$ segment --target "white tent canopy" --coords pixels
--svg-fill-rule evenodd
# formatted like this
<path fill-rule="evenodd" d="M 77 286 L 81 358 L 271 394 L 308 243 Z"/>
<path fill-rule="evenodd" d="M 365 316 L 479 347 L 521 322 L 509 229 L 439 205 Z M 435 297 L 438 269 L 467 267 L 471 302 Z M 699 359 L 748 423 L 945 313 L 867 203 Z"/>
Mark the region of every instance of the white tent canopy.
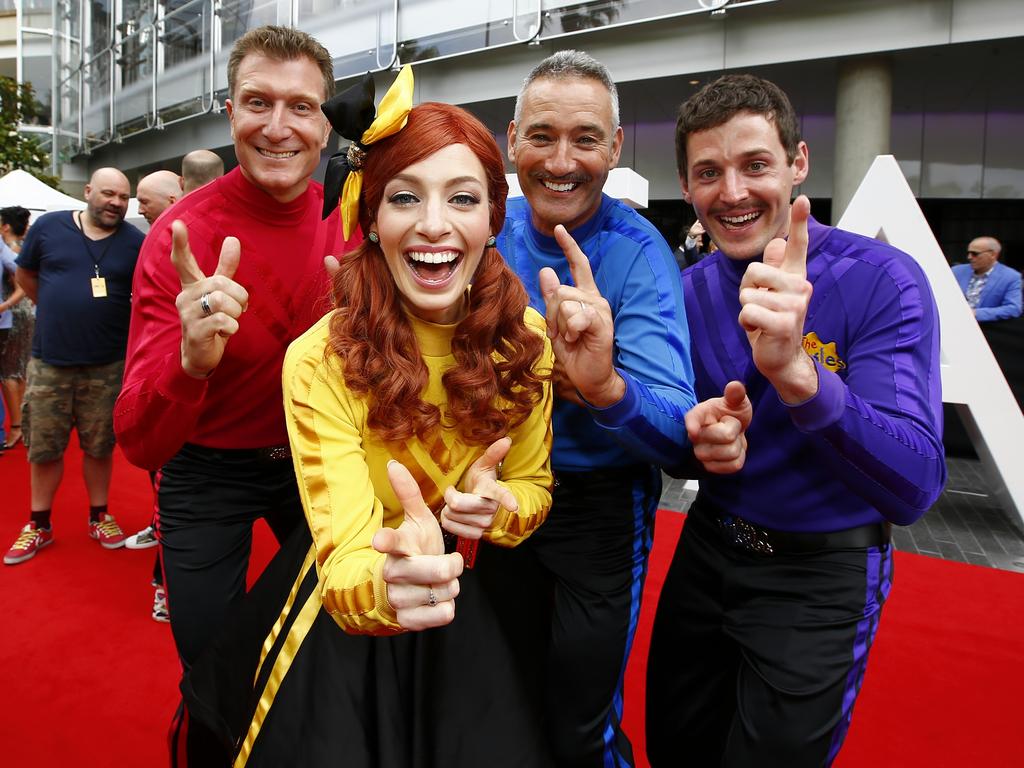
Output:
<path fill-rule="evenodd" d="M 45 212 L 63 210 L 82 210 L 87 206 L 83 201 L 65 194 L 48 186 L 27 172 L 17 169 L 0 178 L 0 207 L 17 205 L 29 209 L 34 216 Z"/>
<path fill-rule="evenodd" d="M 50 187 L 30 174 L 19 169 L 11 172 L 0 178 L 0 207 L 17 205 L 29 209 L 33 220 L 43 213 L 54 211 L 71 210 L 83 210 L 87 207 L 85 202 Z M 138 202 L 136 198 L 130 198 L 126 220 L 138 227 L 144 232 L 148 231 L 148 224 L 138 211 Z"/>

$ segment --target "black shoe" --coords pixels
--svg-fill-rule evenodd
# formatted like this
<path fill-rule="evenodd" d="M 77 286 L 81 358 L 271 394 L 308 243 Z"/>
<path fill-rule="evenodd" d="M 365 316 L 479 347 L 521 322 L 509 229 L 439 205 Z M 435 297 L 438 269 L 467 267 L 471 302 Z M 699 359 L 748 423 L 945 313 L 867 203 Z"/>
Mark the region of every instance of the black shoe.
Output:
<path fill-rule="evenodd" d="M 16 425 L 10 425 L 11 430 L 18 430 L 19 434 L 16 440 L 4 442 L 0 448 L 5 449 L 11 449 L 18 445 L 23 439 L 23 435 L 20 424 Z"/>

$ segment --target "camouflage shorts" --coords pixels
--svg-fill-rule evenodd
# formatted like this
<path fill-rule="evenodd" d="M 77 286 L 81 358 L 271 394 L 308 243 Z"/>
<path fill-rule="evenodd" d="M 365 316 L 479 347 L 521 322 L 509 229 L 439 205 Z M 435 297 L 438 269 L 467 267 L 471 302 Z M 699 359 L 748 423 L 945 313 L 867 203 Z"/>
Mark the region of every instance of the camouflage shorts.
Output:
<path fill-rule="evenodd" d="M 28 460 L 33 463 L 44 463 L 60 460 L 67 446 L 72 426 L 77 429 L 81 448 L 86 455 L 103 459 L 112 453 L 115 443 L 113 427 L 113 407 L 121 388 L 124 366 L 124 361 L 92 366 L 53 366 L 33 357 L 27 367 L 27 382 L 22 417 L 24 440 L 28 448 Z"/>

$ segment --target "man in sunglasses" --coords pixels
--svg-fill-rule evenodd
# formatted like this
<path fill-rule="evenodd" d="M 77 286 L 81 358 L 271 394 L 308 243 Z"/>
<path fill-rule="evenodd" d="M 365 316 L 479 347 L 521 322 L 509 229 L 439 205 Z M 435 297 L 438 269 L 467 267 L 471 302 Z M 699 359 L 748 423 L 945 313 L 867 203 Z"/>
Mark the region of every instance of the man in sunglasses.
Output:
<path fill-rule="evenodd" d="M 967 251 L 968 263 L 954 266 L 953 273 L 979 323 L 1016 318 L 1022 315 L 1022 280 L 1019 272 L 998 262 L 1002 245 L 993 237 L 983 236 L 971 241 Z"/>

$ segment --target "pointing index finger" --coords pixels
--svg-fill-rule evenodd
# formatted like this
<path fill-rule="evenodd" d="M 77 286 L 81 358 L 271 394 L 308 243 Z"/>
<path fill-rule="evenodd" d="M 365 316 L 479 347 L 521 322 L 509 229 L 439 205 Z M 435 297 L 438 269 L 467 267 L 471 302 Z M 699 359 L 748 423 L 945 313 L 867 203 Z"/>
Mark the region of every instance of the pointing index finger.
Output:
<path fill-rule="evenodd" d="M 187 227 L 181 220 L 174 220 L 172 224 L 172 245 L 171 260 L 178 274 L 182 288 L 199 281 L 206 277 L 198 265 L 191 251 L 189 244 Z"/>
<path fill-rule="evenodd" d="M 592 271 L 589 260 L 563 225 L 557 225 L 554 230 L 554 236 L 566 257 L 576 287 L 586 292 L 599 293 Z"/>
<path fill-rule="evenodd" d="M 804 195 L 799 195 L 791 206 L 789 234 L 781 267 L 783 271 L 802 276 L 806 278 L 807 270 L 806 266 L 808 242 L 808 220 L 810 212 L 810 204 L 808 198 Z"/>

